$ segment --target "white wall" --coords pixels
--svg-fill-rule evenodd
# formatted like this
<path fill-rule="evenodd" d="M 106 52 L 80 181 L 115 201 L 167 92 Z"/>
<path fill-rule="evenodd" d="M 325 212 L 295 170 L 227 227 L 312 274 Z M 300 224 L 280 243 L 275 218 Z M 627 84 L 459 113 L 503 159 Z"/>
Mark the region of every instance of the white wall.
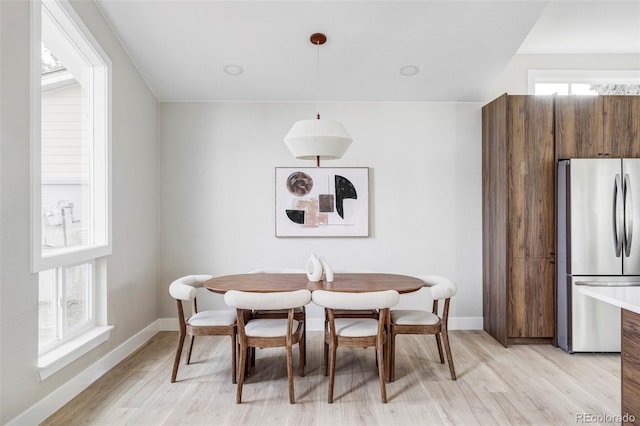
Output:
<path fill-rule="evenodd" d="M 110 340 L 44 381 L 39 383 L 36 372 L 38 327 L 38 286 L 37 275 L 29 273 L 30 246 L 30 171 L 29 148 L 30 144 L 29 101 L 30 1 L 0 1 L 0 60 L 2 67 L 0 82 L 0 227 L 1 231 L 0 250 L 0 424 L 5 424 L 56 390 L 157 319 L 157 282 L 158 236 L 157 232 L 158 178 L 157 122 L 158 103 L 117 41 L 93 2 L 79 1 L 72 5 L 111 59 L 113 63 L 113 255 L 108 258 L 108 323 L 115 326 Z"/>
<path fill-rule="evenodd" d="M 282 139 L 295 120 L 313 117 L 315 104 L 309 103 L 162 103 L 160 116 L 161 178 L 162 197 L 161 201 L 160 316 L 175 317 L 175 307 L 166 290 L 174 278 L 191 273 L 230 274 L 261 268 L 304 267 L 311 251 L 322 254 L 335 269 L 365 269 L 414 275 L 427 273 L 447 275 L 458 283 L 459 292 L 451 308 L 451 317 L 475 319 L 475 328 L 482 325 L 481 242 L 481 104 L 431 103 L 328 103 L 321 106 L 323 118 L 340 120 L 355 140 L 342 159 L 322 162 L 323 167 L 370 167 L 370 236 L 366 238 L 275 238 L 275 166 L 314 167 L 315 162 L 293 159 Z M 428 308 L 426 296 L 417 293 L 403 296 L 403 303 Z M 222 306 L 219 295 L 210 294 L 202 293 L 210 306 Z"/>

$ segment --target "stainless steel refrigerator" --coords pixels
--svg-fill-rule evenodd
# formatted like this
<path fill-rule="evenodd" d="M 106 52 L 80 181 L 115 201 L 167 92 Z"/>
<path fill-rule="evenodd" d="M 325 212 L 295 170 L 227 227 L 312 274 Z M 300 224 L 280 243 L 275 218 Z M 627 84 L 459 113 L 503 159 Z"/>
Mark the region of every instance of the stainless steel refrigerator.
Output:
<path fill-rule="evenodd" d="M 558 346 L 570 352 L 620 352 L 620 308 L 582 294 L 579 290 L 582 286 L 619 286 L 640 285 L 640 159 L 572 159 L 558 161 L 557 241 L 558 260 L 557 269 L 557 328 Z M 634 224 L 639 234 L 634 237 Z"/>

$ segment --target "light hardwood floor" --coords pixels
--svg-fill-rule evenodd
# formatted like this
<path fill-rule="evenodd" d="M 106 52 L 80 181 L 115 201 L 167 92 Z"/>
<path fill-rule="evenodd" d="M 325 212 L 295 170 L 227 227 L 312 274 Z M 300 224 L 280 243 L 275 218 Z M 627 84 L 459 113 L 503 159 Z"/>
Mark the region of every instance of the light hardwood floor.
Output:
<path fill-rule="evenodd" d="M 242 404 L 235 405 L 235 387 L 230 381 L 228 337 L 197 337 L 190 366 L 181 365 L 176 383 L 169 383 L 177 337 L 177 332 L 160 332 L 143 347 L 118 365 L 45 421 L 43 425 L 261 425 L 265 426 L 300 425 L 408 425 L 506 425 L 511 424 L 564 425 L 580 423 L 577 417 L 582 414 L 615 416 L 620 413 L 620 356 L 616 354 L 568 354 L 549 345 L 513 346 L 505 349 L 483 331 L 451 331 L 450 338 L 458 381 L 451 381 L 447 366 L 438 363 L 434 336 L 398 336 L 396 382 L 387 384 L 388 404 L 381 403 L 373 348 L 338 348 L 334 404 L 327 404 L 328 378 L 322 375 L 322 332 L 308 332 L 306 377 L 300 378 L 294 360 L 296 405 L 288 404 L 285 354 L 282 348 L 257 350 L 255 373 L 244 383 Z"/>

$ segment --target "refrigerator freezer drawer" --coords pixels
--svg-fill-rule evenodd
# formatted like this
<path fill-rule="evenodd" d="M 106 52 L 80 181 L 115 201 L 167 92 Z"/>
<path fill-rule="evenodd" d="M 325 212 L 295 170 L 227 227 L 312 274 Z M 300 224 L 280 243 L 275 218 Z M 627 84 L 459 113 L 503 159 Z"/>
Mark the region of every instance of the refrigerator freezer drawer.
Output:
<path fill-rule="evenodd" d="M 595 281 L 602 280 L 604 285 L 610 285 L 617 280 L 623 286 L 627 277 L 573 277 L 571 289 L 572 296 L 571 311 L 571 330 L 568 351 L 573 352 L 620 352 L 621 342 L 620 334 L 621 326 L 621 315 L 620 308 L 585 295 L 578 291 L 578 282 L 586 281 L 591 284 Z"/>

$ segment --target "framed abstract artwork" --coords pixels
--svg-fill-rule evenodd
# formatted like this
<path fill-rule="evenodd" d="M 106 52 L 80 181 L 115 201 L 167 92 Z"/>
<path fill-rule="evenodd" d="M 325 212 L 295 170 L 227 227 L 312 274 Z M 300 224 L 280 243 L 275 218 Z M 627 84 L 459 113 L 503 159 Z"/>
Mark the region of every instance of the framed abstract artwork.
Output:
<path fill-rule="evenodd" d="M 276 237 L 367 237 L 369 228 L 369 207 L 368 168 L 293 168 L 277 167 L 275 183 L 276 191 Z"/>

